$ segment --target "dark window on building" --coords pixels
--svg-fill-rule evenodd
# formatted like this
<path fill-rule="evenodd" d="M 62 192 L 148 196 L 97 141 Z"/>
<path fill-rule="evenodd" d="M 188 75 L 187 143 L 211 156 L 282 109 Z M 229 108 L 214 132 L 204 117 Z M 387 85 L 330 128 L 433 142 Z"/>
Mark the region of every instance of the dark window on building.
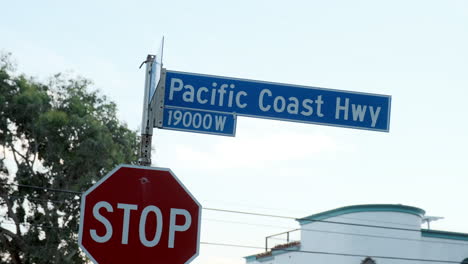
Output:
<path fill-rule="evenodd" d="M 362 264 L 376 264 L 376 263 L 372 258 L 368 257 L 364 259 L 361 263 Z"/>

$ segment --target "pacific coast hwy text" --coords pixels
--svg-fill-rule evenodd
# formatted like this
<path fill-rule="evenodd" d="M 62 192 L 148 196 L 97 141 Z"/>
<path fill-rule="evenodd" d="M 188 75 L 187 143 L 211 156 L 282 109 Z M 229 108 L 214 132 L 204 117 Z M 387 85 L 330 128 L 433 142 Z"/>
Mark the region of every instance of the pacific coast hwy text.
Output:
<path fill-rule="evenodd" d="M 169 106 L 211 111 L 256 117 L 311 123 L 319 123 L 329 125 L 388 131 L 390 104 L 390 96 L 359 93 L 311 87 L 307 87 L 237 79 L 175 72 L 168 71 L 165 84 L 165 105 Z"/>

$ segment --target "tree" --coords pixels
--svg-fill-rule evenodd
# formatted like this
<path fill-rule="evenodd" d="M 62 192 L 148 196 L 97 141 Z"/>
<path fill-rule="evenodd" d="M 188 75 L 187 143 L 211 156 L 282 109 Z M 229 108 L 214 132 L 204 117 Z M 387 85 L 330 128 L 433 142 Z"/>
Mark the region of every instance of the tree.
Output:
<path fill-rule="evenodd" d="M 85 263 L 85 258 L 77 247 L 77 234 L 79 222 L 80 193 L 88 188 L 116 165 L 122 163 L 136 163 L 139 138 L 135 132 L 130 130 L 116 118 L 116 105 L 95 91 L 87 91 L 92 82 L 82 78 L 71 78 L 60 74 L 54 75 L 48 83 L 42 83 L 23 75 L 16 76 L 9 54 L 3 54 L 0 59 L 0 263 Z"/>

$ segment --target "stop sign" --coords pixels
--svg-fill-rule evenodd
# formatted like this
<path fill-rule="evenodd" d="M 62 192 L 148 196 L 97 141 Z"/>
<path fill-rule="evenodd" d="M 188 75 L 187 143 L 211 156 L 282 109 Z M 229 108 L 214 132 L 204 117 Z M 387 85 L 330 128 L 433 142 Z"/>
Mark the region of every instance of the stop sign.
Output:
<path fill-rule="evenodd" d="M 120 165 L 94 185 L 82 195 L 79 237 L 79 245 L 94 262 L 102 264 L 113 263 L 158 263 L 185 264 L 190 262 L 198 255 L 199 247 L 201 206 L 185 187 L 169 169 L 126 165 Z"/>

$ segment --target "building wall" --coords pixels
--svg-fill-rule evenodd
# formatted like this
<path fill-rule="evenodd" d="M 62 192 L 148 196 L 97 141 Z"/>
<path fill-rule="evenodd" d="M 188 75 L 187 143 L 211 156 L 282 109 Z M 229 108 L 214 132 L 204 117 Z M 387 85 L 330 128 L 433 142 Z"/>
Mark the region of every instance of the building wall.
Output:
<path fill-rule="evenodd" d="M 432 259 L 445 260 L 453 260 L 458 261 L 461 263 L 464 259 L 468 259 L 468 238 L 465 240 L 451 239 L 447 239 L 433 238 L 423 237 L 421 240 L 422 247 L 421 247 L 424 258 Z"/>
<path fill-rule="evenodd" d="M 434 233 L 421 231 L 422 215 L 417 212 L 409 212 L 394 210 L 397 206 L 388 211 L 359 211 L 342 214 L 338 211 L 330 214 L 311 216 L 311 219 L 319 219 L 320 221 L 307 221 L 303 219 L 299 220 L 301 227 L 301 244 L 297 251 L 273 251 L 270 257 L 257 259 L 251 256 L 247 258 L 247 264 L 285 264 L 289 263 L 300 264 L 327 263 L 340 264 L 359 264 L 368 256 L 372 256 L 377 264 L 419 264 L 428 262 L 417 261 L 417 259 L 427 259 L 447 261 L 455 261 L 460 263 L 468 257 L 468 235 L 448 232 Z M 445 262 L 430 262 L 441 264 Z M 377 256 L 394 258 L 380 258 Z"/>
<path fill-rule="evenodd" d="M 350 254 L 368 256 L 396 256 L 404 258 L 420 258 L 420 242 L 419 244 L 420 233 L 411 230 L 420 230 L 421 218 L 415 215 L 395 212 L 360 212 L 329 218 L 322 220 L 330 222 L 312 222 L 301 226 L 301 249 L 304 251 L 322 251 L 335 253 Z M 331 222 L 338 222 L 358 225 L 349 225 L 330 223 Z M 371 227 L 369 226 L 379 226 L 388 227 L 388 229 Z M 390 228 L 400 228 L 406 230 L 396 230 Z M 343 263 L 350 263 L 345 258 Z M 396 260 L 387 263 L 398 263 Z"/>

